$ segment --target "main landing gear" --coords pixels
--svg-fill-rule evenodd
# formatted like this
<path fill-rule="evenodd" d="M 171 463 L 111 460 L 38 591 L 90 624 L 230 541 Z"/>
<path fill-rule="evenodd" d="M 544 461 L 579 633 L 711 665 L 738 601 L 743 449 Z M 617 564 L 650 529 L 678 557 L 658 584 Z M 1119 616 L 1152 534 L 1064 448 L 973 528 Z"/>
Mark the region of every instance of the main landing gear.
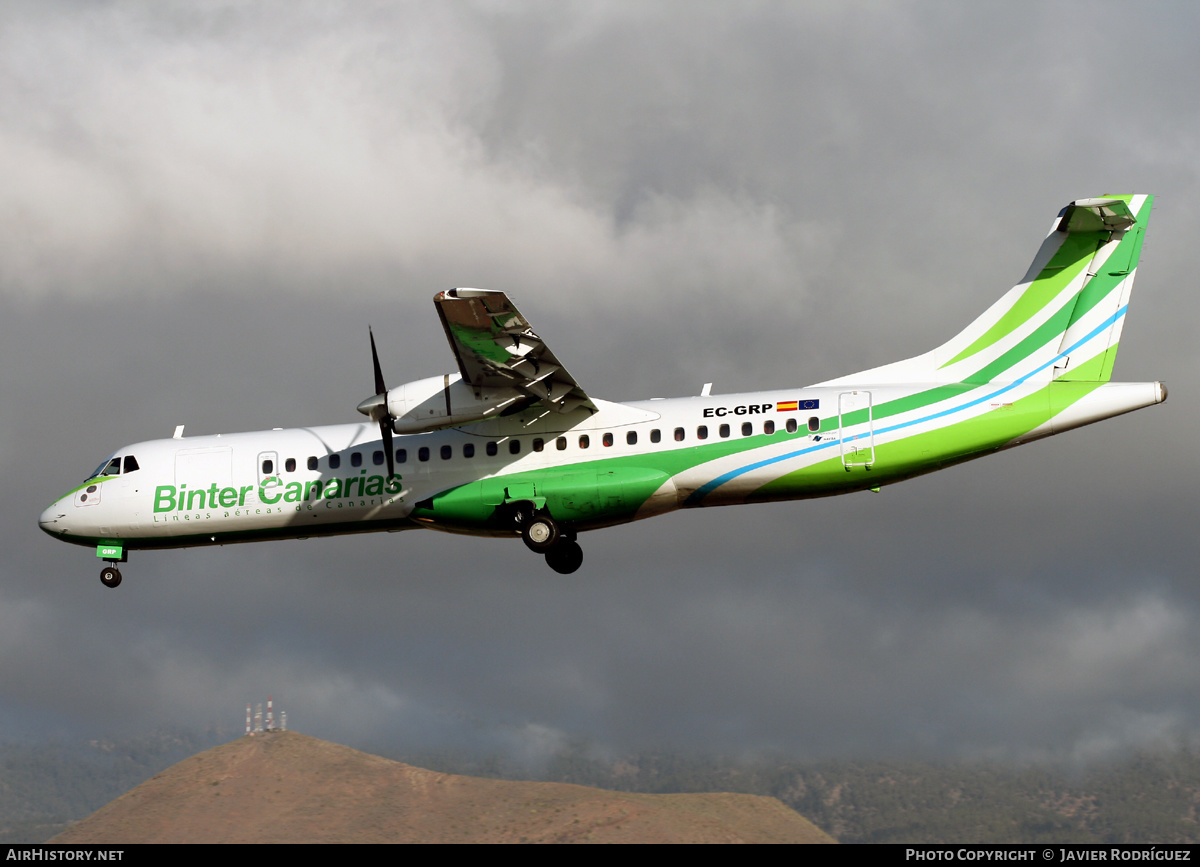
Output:
<path fill-rule="evenodd" d="M 583 552 L 578 543 L 573 540 L 562 540 L 554 547 L 545 552 L 545 559 L 550 568 L 561 574 L 571 574 L 579 569 L 583 560 Z"/>
<path fill-rule="evenodd" d="M 520 528 L 523 541 L 530 550 L 543 554 L 549 567 L 560 574 L 571 574 L 579 569 L 583 560 L 583 551 L 575 540 L 575 532 L 569 528 L 562 527 L 545 511 L 521 513 L 520 518 Z"/>
<path fill-rule="evenodd" d="M 106 587 L 115 588 L 120 585 L 122 578 L 121 572 L 116 567 L 115 561 L 108 561 L 108 565 L 103 568 L 100 574 L 100 580 Z"/>

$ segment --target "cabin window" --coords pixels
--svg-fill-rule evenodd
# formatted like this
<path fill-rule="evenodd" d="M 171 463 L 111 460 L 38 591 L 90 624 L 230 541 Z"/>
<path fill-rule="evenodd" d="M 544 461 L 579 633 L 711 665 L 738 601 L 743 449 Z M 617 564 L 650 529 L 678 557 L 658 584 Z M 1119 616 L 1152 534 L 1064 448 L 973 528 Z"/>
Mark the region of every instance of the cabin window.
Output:
<path fill-rule="evenodd" d="M 465 458 L 473 458 L 475 454 L 475 447 L 474 443 L 465 443 L 462 449 L 464 459 Z"/>
<path fill-rule="evenodd" d="M 684 441 L 685 437 L 685 432 L 684 428 L 679 427 L 674 430 L 674 437 L 675 441 L 680 442 Z"/>
<path fill-rule="evenodd" d="M 605 447 L 611 447 L 614 442 L 613 434 L 610 432 L 603 433 L 602 442 Z"/>
<path fill-rule="evenodd" d="M 730 436 L 730 426 L 727 424 L 721 424 L 719 427 L 719 437 L 726 438 Z"/>
<path fill-rule="evenodd" d="M 789 434 L 796 432 L 798 427 L 797 421 L 793 418 L 788 418 L 786 425 L 786 429 Z"/>
<path fill-rule="evenodd" d="M 627 444 L 632 445 L 636 445 L 638 438 L 637 432 L 632 430 L 627 432 L 626 438 Z"/>
<path fill-rule="evenodd" d="M 771 436 L 775 431 L 775 424 L 773 420 L 768 420 L 764 422 L 764 433 Z"/>
<path fill-rule="evenodd" d="M 341 459 L 340 454 L 331 454 L 329 457 L 329 467 L 332 469 L 336 469 L 340 467 Z"/>
<path fill-rule="evenodd" d="M 590 440 L 589 436 L 585 434 L 586 435 L 580 435 L 579 440 L 579 449 L 585 449 L 589 448 L 590 444 Z"/>
<path fill-rule="evenodd" d="M 496 456 L 498 452 L 498 444 L 494 441 L 487 441 L 485 451 L 488 456 Z"/>
<path fill-rule="evenodd" d="M 358 452 L 351 453 L 351 464 L 354 468 L 361 467 L 363 460 L 362 454 Z"/>
<path fill-rule="evenodd" d="M 441 459 L 445 460 L 449 460 L 452 456 L 453 451 L 451 445 L 447 444 L 440 447 L 440 455 Z"/>
<path fill-rule="evenodd" d="M 812 432 L 816 432 L 820 430 L 820 419 L 816 416 L 808 418 L 808 430 Z"/>
<path fill-rule="evenodd" d="M 422 462 L 428 461 L 430 456 L 430 452 L 428 447 L 420 447 L 418 451 L 418 460 Z"/>
<path fill-rule="evenodd" d="M 395 463 L 407 463 L 407 449 L 401 448 L 396 450 L 395 455 Z"/>
<path fill-rule="evenodd" d="M 385 460 L 385 456 L 382 450 L 375 450 L 372 454 L 372 461 L 374 465 L 379 466 L 383 464 Z"/>
<path fill-rule="evenodd" d="M 285 463 L 285 471 L 290 473 L 295 472 L 297 464 L 296 459 L 292 458 L 288 458 Z"/>
<path fill-rule="evenodd" d="M 567 439 L 564 437 L 558 437 L 556 440 L 556 448 L 559 450 L 565 450 L 567 447 Z"/>
<path fill-rule="evenodd" d="M 273 474 L 274 470 L 274 465 L 272 459 L 264 459 L 262 462 L 262 474 L 269 475 Z"/>
<path fill-rule="evenodd" d="M 701 440 L 707 439 L 708 435 L 708 430 L 707 426 L 702 425 L 697 427 L 697 438 Z"/>
<path fill-rule="evenodd" d="M 308 456 L 306 464 L 308 470 L 313 471 L 317 470 L 319 464 L 317 456 Z"/>
<path fill-rule="evenodd" d="M 659 443 L 661 440 L 661 429 L 652 429 L 650 433 L 650 441 L 653 443 Z"/>
<path fill-rule="evenodd" d="M 541 438 L 534 438 L 532 442 L 532 448 L 534 452 L 542 452 L 544 449 L 544 440 Z"/>
<path fill-rule="evenodd" d="M 128 473 L 136 471 L 140 468 L 135 457 L 131 455 L 126 455 L 123 460 L 123 473 Z"/>
<path fill-rule="evenodd" d="M 752 423 L 748 422 L 743 422 L 741 430 L 742 436 L 747 437 L 753 435 L 753 427 Z"/>
<path fill-rule="evenodd" d="M 510 454 L 519 454 L 521 449 L 520 443 L 519 439 L 514 438 L 509 441 L 509 450 Z"/>

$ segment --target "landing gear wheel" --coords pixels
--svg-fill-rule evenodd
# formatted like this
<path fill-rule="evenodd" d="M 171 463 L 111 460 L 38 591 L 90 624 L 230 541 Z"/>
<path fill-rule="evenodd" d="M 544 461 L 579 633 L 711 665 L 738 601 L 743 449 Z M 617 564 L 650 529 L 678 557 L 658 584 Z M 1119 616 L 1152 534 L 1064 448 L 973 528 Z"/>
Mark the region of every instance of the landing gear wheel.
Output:
<path fill-rule="evenodd" d="M 560 531 L 557 524 L 548 514 L 539 513 L 533 515 L 529 520 L 522 523 L 521 531 L 523 540 L 530 549 L 539 553 L 543 553 L 554 547 L 560 537 Z"/>
<path fill-rule="evenodd" d="M 105 586 L 111 588 L 115 588 L 120 585 L 122 578 L 120 571 L 116 568 L 112 566 L 108 566 L 101 570 L 100 579 Z"/>
<path fill-rule="evenodd" d="M 576 541 L 560 541 L 558 544 L 546 551 L 545 556 L 546 561 L 550 568 L 561 574 L 571 574 L 579 569 L 583 560 L 583 551 Z"/>

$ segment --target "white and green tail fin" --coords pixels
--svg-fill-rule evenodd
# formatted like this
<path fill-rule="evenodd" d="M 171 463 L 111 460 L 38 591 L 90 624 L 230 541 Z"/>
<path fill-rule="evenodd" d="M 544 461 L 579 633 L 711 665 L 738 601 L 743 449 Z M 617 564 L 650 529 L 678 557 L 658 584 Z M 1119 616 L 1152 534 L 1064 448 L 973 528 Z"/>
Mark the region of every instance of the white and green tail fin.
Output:
<path fill-rule="evenodd" d="M 959 334 L 930 353 L 820 384 L 827 385 L 950 382 L 982 383 L 1050 380 L 1104 382 L 1110 379 L 1152 203 L 1149 195 L 1122 195 L 1077 200 L 1062 209 L 1024 279 Z"/>

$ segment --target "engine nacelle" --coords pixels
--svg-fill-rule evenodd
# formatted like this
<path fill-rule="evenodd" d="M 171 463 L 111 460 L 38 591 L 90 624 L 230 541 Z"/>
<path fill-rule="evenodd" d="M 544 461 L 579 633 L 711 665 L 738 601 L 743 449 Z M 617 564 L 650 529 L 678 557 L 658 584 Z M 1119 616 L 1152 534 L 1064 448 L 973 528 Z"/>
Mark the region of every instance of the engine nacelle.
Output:
<path fill-rule="evenodd" d="M 398 434 L 417 433 L 485 420 L 530 400 L 530 396 L 516 389 L 504 388 L 485 388 L 477 390 L 468 383 L 463 382 L 460 374 L 455 373 L 407 383 L 388 391 L 388 410 L 393 419 L 393 431 Z"/>

